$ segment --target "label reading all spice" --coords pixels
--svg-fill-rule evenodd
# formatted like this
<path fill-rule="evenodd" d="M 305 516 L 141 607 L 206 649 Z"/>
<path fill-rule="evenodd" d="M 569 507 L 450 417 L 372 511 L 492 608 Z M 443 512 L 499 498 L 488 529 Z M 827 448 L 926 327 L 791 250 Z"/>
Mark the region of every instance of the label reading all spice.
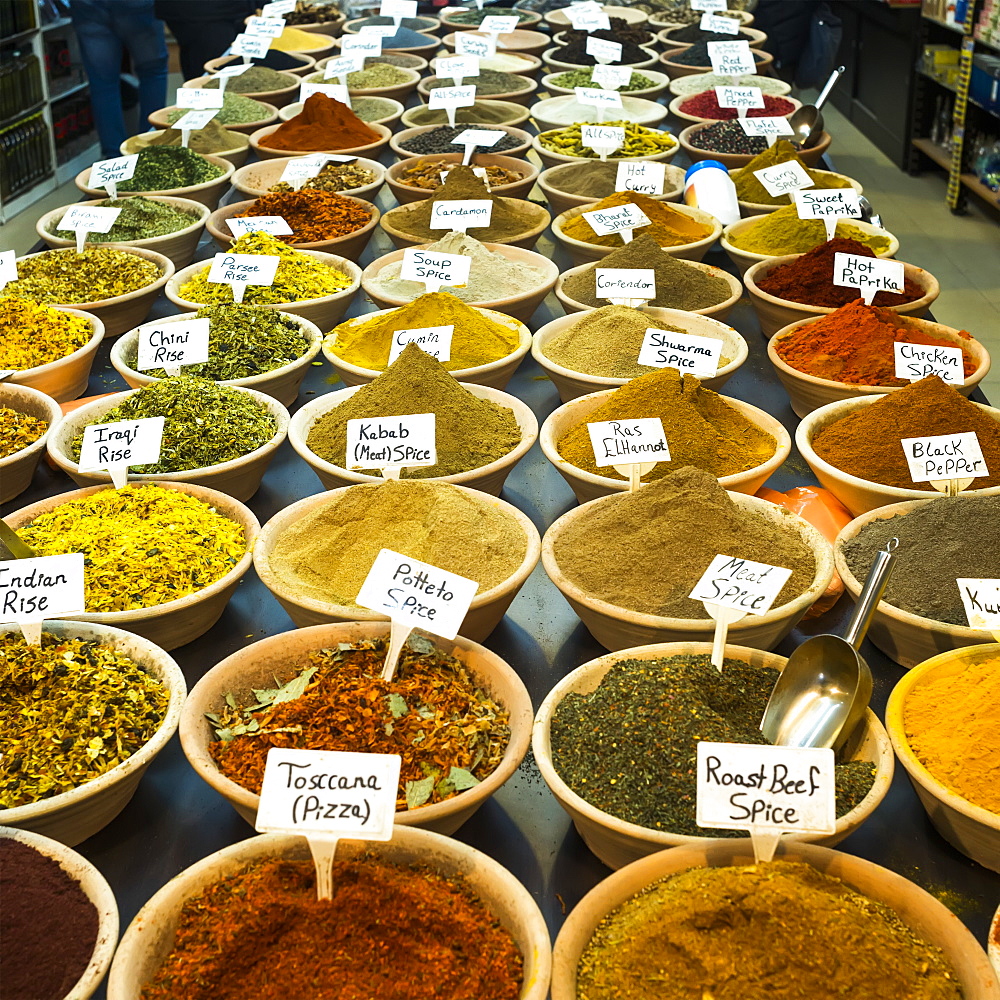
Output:
<path fill-rule="evenodd" d="M 354 53 L 362 57 L 369 57 L 381 55 L 382 49 L 382 36 L 368 33 L 360 34 L 344 35 L 341 40 L 341 52 L 345 55 Z"/>
<path fill-rule="evenodd" d="M 760 169 L 753 172 L 771 197 L 779 197 L 786 194 L 790 195 L 795 191 L 812 187 L 814 182 L 805 168 L 798 161 L 794 160 Z"/>
<path fill-rule="evenodd" d="M 443 286 L 461 286 L 467 284 L 470 272 L 471 258 L 461 254 L 450 254 L 410 248 L 406 248 L 399 277 L 404 280 L 424 282 L 428 293 L 434 292 Z"/>
<path fill-rule="evenodd" d="M 626 204 L 612 209 L 584 212 L 582 216 L 592 228 L 596 235 L 607 235 L 619 232 L 625 243 L 631 242 L 633 235 L 633 229 L 650 225 L 650 220 L 641 209 L 634 205 Z"/>
<path fill-rule="evenodd" d="M 104 187 L 107 191 L 110 198 L 115 199 L 117 195 L 117 183 L 129 179 L 133 176 L 138 158 L 138 153 L 95 162 L 92 166 L 88 183 L 89 187 Z"/>
<path fill-rule="evenodd" d="M 435 74 L 440 78 L 451 78 L 454 82 L 456 87 L 460 87 L 463 79 L 470 77 L 478 77 L 480 73 L 480 59 L 476 56 L 463 55 L 438 59 L 435 65 Z"/>
<path fill-rule="evenodd" d="M 632 67 L 598 64 L 593 67 L 591 74 L 591 80 L 593 84 L 606 89 L 616 90 L 630 87 L 633 72 Z"/>
<path fill-rule="evenodd" d="M 741 117 L 737 119 L 744 133 L 749 136 L 763 136 L 768 137 L 795 134 L 785 117 Z"/>
<path fill-rule="evenodd" d="M 993 631 L 1000 630 L 1000 579 L 982 578 L 959 578 L 955 580 L 965 609 L 970 629 Z"/>
<path fill-rule="evenodd" d="M 314 82 L 304 81 L 300 84 L 299 101 L 304 102 L 311 96 L 318 93 L 335 100 L 350 108 L 351 102 L 347 86 L 340 84 L 322 84 Z"/>
<path fill-rule="evenodd" d="M 494 56 L 496 51 L 496 36 L 484 36 L 468 31 L 461 31 L 456 34 L 455 41 L 455 50 L 458 55 L 467 55 L 482 58 L 490 58 Z"/>
<path fill-rule="evenodd" d="M 113 227 L 123 209 L 93 206 L 72 205 L 63 215 L 58 225 L 59 229 L 76 231 L 77 252 L 82 252 L 88 232 L 106 233 Z"/>
<path fill-rule="evenodd" d="M 650 161 L 633 162 L 623 161 L 618 165 L 614 191 L 631 191 L 651 195 L 658 195 L 663 193 L 666 174 L 666 164 L 660 162 Z"/>
<path fill-rule="evenodd" d="M 347 163 L 356 161 L 357 157 L 337 154 L 314 154 L 309 156 L 297 157 L 291 159 L 284 169 L 279 179 L 281 183 L 286 183 L 298 189 L 304 181 L 316 176 L 327 162 L 343 162 Z"/>
<path fill-rule="evenodd" d="M 342 83 L 346 84 L 345 77 L 350 73 L 359 71 L 363 68 L 364 60 L 361 55 L 353 55 L 330 59 L 324 67 L 324 78 L 329 79 L 340 76 Z"/>
<path fill-rule="evenodd" d="M 468 199 L 464 200 L 441 200 L 433 202 L 429 228 L 433 229 L 458 230 L 464 232 L 471 228 L 484 228 L 490 225 L 493 203 L 491 199 Z"/>
<path fill-rule="evenodd" d="M 614 420 L 588 423 L 587 427 L 595 457 L 595 464 L 600 467 L 649 462 L 670 461 L 670 455 L 661 418 L 638 418 L 629 420 Z"/>
<path fill-rule="evenodd" d="M 721 42 L 711 42 L 707 43 L 708 52 L 713 72 L 719 75 L 730 76 L 738 76 L 755 73 L 756 65 L 748 41 L 744 40 Z"/>
<path fill-rule="evenodd" d="M 936 375 L 946 382 L 958 385 L 964 384 L 964 354 L 961 348 L 895 342 L 894 346 L 895 366 L 895 377 L 915 382 L 930 375 Z"/>
<path fill-rule="evenodd" d="M 348 420 L 346 427 L 346 468 L 353 469 L 425 467 L 437 464 L 436 447 L 436 417 L 434 412 L 391 417 L 364 418 Z"/>
<path fill-rule="evenodd" d="M 111 473 L 117 488 L 124 484 L 127 467 L 131 465 L 154 464 L 159 461 L 165 417 L 160 416 L 134 420 L 88 425 L 84 429 L 79 462 L 79 472 L 107 470 Z"/>
<path fill-rule="evenodd" d="M 969 478 L 974 479 L 990 475 L 976 432 L 961 433 L 901 439 L 901 443 L 908 466 L 911 480 L 916 483 Z"/>
<path fill-rule="evenodd" d="M 769 610 L 777 596 L 792 574 L 792 570 L 746 559 L 724 555 L 717 555 L 689 594 L 690 598 L 730 607 L 749 614 L 762 615 Z"/>
<path fill-rule="evenodd" d="M 620 62 L 622 55 L 622 44 L 590 36 L 586 39 L 585 48 L 586 54 L 590 55 L 600 63 L 611 63 Z"/>
<path fill-rule="evenodd" d="M 182 365 L 203 363 L 209 359 L 210 320 L 206 318 L 194 318 L 167 323 L 151 323 L 138 328 L 138 351 L 137 370 L 142 371 L 157 368 L 165 368 L 168 375 L 175 373 Z"/>
<path fill-rule="evenodd" d="M 597 297 L 618 300 L 628 299 L 632 300 L 647 301 L 656 297 L 655 270 L 639 268 L 605 268 L 597 267 L 594 272 L 595 278 L 595 293 Z"/>
<path fill-rule="evenodd" d="M 701 827 L 784 832 L 834 833 L 836 826 L 834 751 L 829 748 L 806 748 L 702 741 L 697 744 L 697 791 L 696 822 Z"/>
<path fill-rule="evenodd" d="M 241 33 L 236 36 L 229 48 L 230 53 L 242 56 L 246 59 L 265 59 L 274 39 L 266 35 L 255 35 L 247 33 Z"/>
<path fill-rule="evenodd" d="M 625 131 L 623 127 L 590 124 L 581 126 L 581 140 L 582 144 L 595 150 L 602 160 L 622 146 L 625 140 Z"/>
<path fill-rule="evenodd" d="M 488 16 L 483 18 L 480 26 L 480 30 L 494 35 L 510 33 L 516 29 L 520 18 L 516 16 Z"/>
<path fill-rule="evenodd" d="M 866 304 L 870 305 L 878 291 L 904 292 L 904 270 L 903 263 L 899 261 L 864 257 L 857 255 L 837 252 L 834 256 L 834 267 L 833 284 L 842 286 L 859 288 Z M 836 222 L 835 218 L 831 220 L 835 226 Z"/>
<path fill-rule="evenodd" d="M 702 15 L 699 24 L 701 30 L 716 33 L 722 33 L 736 35 L 739 30 L 739 26 L 738 21 L 734 18 L 713 15 L 712 13 L 707 12 Z"/>
<path fill-rule="evenodd" d="M 269 255 L 218 253 L 214 255 L 207 279 L 209 282 L 230 284 L 233 292 L 234 302 L 242 303 L 245 289 L 248 285 L 272 285 L 281 257 Z"/>
<path fill-rule="evenodd" d="M 84 553 L 67 554 L 18 559 L 0 562 L 0 621 L 33 623 L 62 615 L 85 612 L 84 571 Z"/>
<path fill-rule="evenodd" d="M 442 326 L 397 330 L 393 332 L 388 361 L 390 365 L 394 362 L 409 343 L 415 343 L 425 352 L 443 363 L 450 361 L 450 351 L 455 325 L 444 325 Z"/>
<path fill-rule="evenodd" d="M 282 216 L 260 216 L 256 217 L 230 218 L 226 220 L 229 227 L 234 236 L 239 237 L 250 232 L 265 232 L 275 235 L 291 235 L 294 231 Z"/>
<path fill-rule="evenodd" d="M 218 109 L 223 107 L 224 101 L 224 94 L 221 89 L 197 88 L 182 88 L 177 88 L 175 105 L 180 108 L 203 110 L 201 109 Z"/>
<path fill-rule="evenodd" d="M 762 89 L 756 87 L 719 86 L 715 88 L 716 99 L 720 107 L 742 109 L 756 109 L 765 107 Z"/>
<path fill-rule="evenodd" d="M 392 18 L 397 27 L 403 18 L 413 18 L 417 16 L 418 5 L 417 0 L 382 0 L 379 10 L 379 16 Z"/>
<path fill-rule="evenodd" d="M 252 16 L 247 18 L 245 30 L 247 34 L 275 38 L 281 35 L 285 26 L 285 21 L 282 17 L 270 16 Z"/>
<path fill-rule="evenodd" d="M 16 258 L 16 251 L 12 250 L 0 251 L 0 290 L 1 292 L 7 283 L 18 280 L 18 276 Z"/>
<path fill-rule="evenodd" d="M 598 30 L 610 30 L 609 16 L 596 4 L 578 4 L 563 9 L 574 30 L 592 32 Z"/>
<path fill-rule="evenodd" d="M 448 87 L 431 89 L 429 93 L 428 107 L 433 110 L 473 106 L 475 101 L 476 87 L 472 85 L 464 87 Z"/>
<path fill-rule="evenodd" d="M 670 367 L 678 369 L 683 374 L 691 374 L 702 378 L 715 376 L 724 341 L 718 339 L 648 327 L 637 359 L 638 364 L 653 367 Z"/>
<path fill-rule="evenodd" d="M 390 550 L 382 549 L 376 558 L 355 600 L 359 606 L 388 615 L 395 622 L 422 629 L 447 639 L 455 639 L 478 588 L 477 582 Z"/>
<path fill-rule="evenodd" d="M 493 146 L 508 133 L 500 130 L 477 129 L 473 128 L 464 130 L 452 140 L 453 144 L 464 146 L 463 165 L 468 165 L 477 147 L 484 147 L 488 148 Z"/>

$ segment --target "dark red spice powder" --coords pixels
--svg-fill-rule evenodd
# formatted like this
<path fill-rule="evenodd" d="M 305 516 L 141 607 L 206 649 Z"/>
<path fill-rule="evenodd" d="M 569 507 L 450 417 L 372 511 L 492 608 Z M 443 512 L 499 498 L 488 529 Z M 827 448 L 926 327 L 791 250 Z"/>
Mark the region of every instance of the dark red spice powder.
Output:
<path fill-rule="evenodd" d="M 694 96 L 680 104 L 680 109 L 683 113 L 702 118 L 725 120 L 735 119 L 738 115 L 737 109 L 720 107 L 714 90 L 708 90 Z M 784 98 L 768 94 L 763 95 L 764 107 L 747 109 L 747 117 L 782 117 L 791 113 L 796 108 L 792 102 Z"/>

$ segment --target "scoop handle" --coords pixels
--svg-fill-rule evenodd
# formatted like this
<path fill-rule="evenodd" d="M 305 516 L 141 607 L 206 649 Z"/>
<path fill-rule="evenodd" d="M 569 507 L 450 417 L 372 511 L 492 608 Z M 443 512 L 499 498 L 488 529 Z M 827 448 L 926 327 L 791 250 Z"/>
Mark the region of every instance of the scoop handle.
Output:
<path fill-rule="evenodd" d="M 817 111 L 821 109 L 834 86 L 845 71 L 845 66 L 839 66 L 833 71 L 816 100 L 814 106 Z"/>
<path fill-rule="evenodd" d="M 847 642 L 857 650 L 861 645 L 895 564 L 894 551 L 898 544 L 898 539 L 892 539 L 886 549 L 878 552 L 866 578 L 844 637 Z"/>

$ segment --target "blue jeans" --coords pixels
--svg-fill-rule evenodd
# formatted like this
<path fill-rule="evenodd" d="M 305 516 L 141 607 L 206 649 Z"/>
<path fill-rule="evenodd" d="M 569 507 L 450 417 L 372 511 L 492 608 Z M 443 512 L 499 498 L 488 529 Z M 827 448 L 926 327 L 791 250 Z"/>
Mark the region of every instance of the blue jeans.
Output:
<path fill-rule="evenodd" d="M 100 141 L 102 159 L 121 156 L 120 145 L 127 138 L 120 95 L 120 78 L 123 49 L 129 52 L 139 83 L 139 101 L 144 131 L 147 115 L 166 106 L 167 74 L 168 60 L 163 23 L 154 17 L 152 0 L 71 0 L 70 13 L 79 42 L 82 60 L 89 81 L 92 110 Z"/>

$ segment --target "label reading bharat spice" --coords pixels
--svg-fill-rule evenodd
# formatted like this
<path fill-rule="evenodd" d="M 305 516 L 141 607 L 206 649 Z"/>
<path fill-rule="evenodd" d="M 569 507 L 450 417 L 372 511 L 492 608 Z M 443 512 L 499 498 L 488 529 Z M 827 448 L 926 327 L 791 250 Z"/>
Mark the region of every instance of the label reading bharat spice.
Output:
<path fill-rule="evenodd" d="M 705 12 L 702 16 L 699 23 L 701 30 L 716 33 L 722 33 L 736 35 L 739 29 L 739 24 L 735 18 L 714 15 L 709 12 Z"/>
<path fill-rule="evenodd" d="M 692 374 L 702 378 L 716 375 L 723 342 L 718 339 L 651 328 L 647 328 L 637 360 L 638 364 L 653 367 L 674 367 L 684 374 Z"/>
<path fill-rule="evenodd" d="M 390 550 L 381 549 L 355 600 L 359 606 L 388 615 L 395 622 L 422 629 L 448 639 L 455 639 L 478 588 L 477 582 Z"/>
<path fill-rule="evenodd" d="M 982 578 L 957 578 L 956 583 L 960 592 L 970 628 L 987 631 L 1000 631 L 1000 579 Z"/>
<path fill-rule="evenodd" d="M 109 195 L 113 200 L 117 195 L 117 183 L 129 179 L 133 176 L 138 158 L 138 153 L 95 162 L 92 166 L 88 186 L 93 187 L 103 187 L 107 189 Z"/>
<path fill-rule="evenodd" d="M 206 109 L 218 109 L 223 107 L 224 101 L 224 94 L 221 89 L 195 88 L 178 88 L 176 95 L 176 106 L 180 108 L 201 110 Z"/>
<path fill-rule="evenodd" d="M 208 360 L 209 352 L 210 320 L 206 318 L 194 318 L 168 323 L 151 323 L 139 328 L 137 370 L 144 371 L 155 368 L 176 369 L 183 365 L 202 363 Z"/>
<path fill-rule="evenodd" d="M 280 260 L 279 256 L 249 254 L 216 253 L 213 259 L 207 280 L 216 283 L 226 283 L 231 286 L 235 303 L 242 302 L 245 290 L 248 285 L 271 285 Z"/>
<path fill-rule="evenodd" d="M 272 747 L 268 752 L 255 825 L 259 832 L 305 835 L 309 834 L 386 842 L 392 838 L 401 761 L 400 755 L 310 750 Z"/>
<path fill-rule="evenodd" d="M 750 560 L 726 555 L 717 555 L 689 594 L 690 598 L 731 607 L 750 614 L 763 615 L 769 610 L 777 596 L 792 574 L 792 570 Z"/>
<path fill-rule="evenodd" d="M 609 16 L 597 5 L 580 4 L 563 9 L 573 29 L 590 32 L 598 30 L 610 30 Z"/>
<path fill-rule="evenodd" d="M 730 76 L 738 76 L 755 73 L 756 65 L 749 44 L 746 40 L 706 43 L 713 72 L 719 75 Z"/>
<path fill-rule="evenodd" d="M 833 284 L 841 286 L 859 288 L 866 304 L 871 304 L 876 294 L 880 291 L 902 292 L 904 288 L 904 270 L 903 263 L 899 261 L 864 257 L 857 255 L 837 252 L 834 256 L 834 267 Z"/>
<path fill-rule="evenodd" d="M 438 59 L 435 65 L 435 74 L 440 78 L 450 78 L 454 80 L 456 88 L 461 86 L 461 81 L 465 78 L 480 76 L 480 59 L 476 56 L 462 55 L 453 57 Z"/>
<path fill-rule="evenodd" d="M 622 237 L 624 242 L 630 242 L 633 236 L 633 229 L 650 225 L 650 220 L 641 209 L 634 205 L 626 204 L 612 209 L 584 212 L 582 216 L 598 236 L 619 233 Z"/>
<path fill-rule="evenodd" d="M 622 57 L 622 44 L 620 43 L 597 38 L 591 36 L 586 39 L 585 51 L 599 62 L 610 63 L 619 62 Z"/>
<path fill-rule="evenodd" d="M 510 33 L 516 29 L 519 21 L 519 16 L 488 16 L 483 18 L 479 29 L 493 35 Z"/>
<path fill-rule="evenodd" d="M 455 325 L 444 325 L 442 326 L 406 329 L 394 331 L 390 348 L 388 363 L 392 364 L 409 343 L 415 343 L 424 351 L 443 363 L 450 361 L 450 351 Z"/>
<path fill-rule="evenodd" d="M 895 342 L 894 346 L 895 364 L 895 377 L 915 382 L 929 375 L 936 375 L 946 382 L 958 385 L 964 384 L 964 353 L 959 347 L 934 346 L 903 342 Z"/>
<path fill-rule="evenodd" d="M 161 416 L 134 420 L 88 425 L 84 430 L 79 462 L 79 471 L 86 472 L 135 465 L 156 463 L 159 459 L 165 418 Z"/>
<path fill-rule="evenodd" d="M 639 419 L 603 421 L 588 423 L 587 427 L 595 457 L 595 464 L 599 467 L 647 462 L 670 461 L 670 455 L 661 418 L 637 418 Z"/>
<path fill-rule="evenodd" d="M 976 432 L 963 433 L 900 439 L 908 465 L 911 480 L 916 483 L 967 478 L 988 477 L 989 473 Z"/>
<path fill-rule="evenodd" d="M 590 125 L 581 126 L 581 140 L 584 145 L 592 148 L 604 157 L 623 145 L 625 138 L 624 128 L 617 126 Z"/>
<path fill-rule="evenodd" d="M 433 229 L 458 230 L 464 232 L 471 228 L 481 228 L 490 226 L 493 203 L 491 199 L 469 199 L 465 200 L 441 200 L 433 202 L 429 228 Z"/>
<path fill-rule="evenodd" d="M 271 46 L 273 40 L 270 36 L 242 33 L 237 35 L 230 47 L 230 53 L 242 56 L 247 59 L 261 59 L 265 58 Z"/>
<path fill-rule="evenodd" d="M 715 88 L 716 99 L 720 107 L 727 108 L 747 109 L 749 108 L 756 109 L 765 107 L 762 89 L 755 87 L 717 86 Z"/>
<path fill-rule="evenodd" d="M 666 173 L 666 164 L 652 161 L 632 162 L 623 161 L 618 165 L 615 184 L 615 191 L 631 191 L 651 195 L 658 195 L 663 193 Z"/>
<path fill-rule="evenodd" d="M 348 469 L 425 467 L 436 465 L 436 418 L 434 412 L 391 417 L 353 419 L 346 422 L 346 460 Z"/>
<path fill-rule="evenodd" d="M 245 30 L 247 34 L 275 38 L 281 35 L 285 26 L 285 21 L 282 17 L 268 16 L 252 16 L 247 19 Z"/>
<path fill-rule="evenodd" d="M 489 58 L 495 55 L 496 49 L 496 36 L 484 36 L 468 31 L 459 31 L 455 38 L 455 50 L 457 54 L 473 56 L 480 58 Z"/>
<path fill-rule="evenodd" d="M 745 134 L 752 137 L 757 136 L 763 136 L 768 137 L 772 136 L 793 135 L 793 131 L 786 118 L 782 117 L 741 117 L 737 119 Z"/>
<path fill-rule="evenodd" d="M 374 35 L 361 33 L 353 35 L 344 35 L 341 40 L 341 50 L 345 55 L 354 53 L 362 57 L 379 56 L 382 51 L 382 37 Z"/>
<path fill-rule="evenodd" d="M 787 832 L 833 833 L 836 827 L 834 753 L 831 749 L 706 742 L 697 745 L 697 790 L 696 823 L 705 828 L 730 828 L 780 833 Z"/>
<path fill-rule="evenodd" d="M 18 559 L 0 562 L 0 622 L 37 622 L 62 615 L 85 612 L 84 575 L 84 553 L 69 553 L 60 555 Z"/>
<path fill-rule="evenodd" d="M 814 183 L 805 168 L 795 160 L 760 169 L 753 172 L 769 194 L 773 197 L 778 197 L 786 194 L 790 195 L 795 191 L 812 187 Z"/>
<path fill-rule="evenodd" d="M 233 235 L 239 237 L 249 232 L 260 231 L 269 233 L 273 235 L 291 235 L 294 231 L 282 216 L 260 216 L 257 217 L 229 218 L 227 223 Z"/>
<path fill-rule="evenodd" d="M 349 92 L 347 86 L 340 84 L 323 84 L 312 82 L 304 81 L 300 84 L 299 101 L 304 102 L 311 96 L 318 93 L 335 100 L 349 107 L 351 103 Z"/>
<path fill-rule="evenodd" d="M 594 272 L 595 278 L 595 293 L 597 297 L 616 299 L 633 299 L 648 300 L 656 297 L 655 269 L 627 268 L 605 268 L 597 267 Z"/>
<path fill-rule="evenodd" d="M 630 87 L 633 71 L 631 67 L 617 66 L 598 64 L 593 67 L 591 74 L 592 83 L 605 89 L 616 90 Z"/>
<path fill-rule="evenodd" d="M 364 60 L 362 56 L 358 55 L 344 56 L 330 60 L 324 68 L 324 78 L 329 79 L 335 77 L 345 77 L 352 72 L 356 72 L 362 69 Z"/>
<path fill-rule="evenodd" d="M 621 108 L 622 104 L 621 96 L 617 90 L 581 86 L 574 88 L 576 98 L 579 103 L 596 107 Z"/>

